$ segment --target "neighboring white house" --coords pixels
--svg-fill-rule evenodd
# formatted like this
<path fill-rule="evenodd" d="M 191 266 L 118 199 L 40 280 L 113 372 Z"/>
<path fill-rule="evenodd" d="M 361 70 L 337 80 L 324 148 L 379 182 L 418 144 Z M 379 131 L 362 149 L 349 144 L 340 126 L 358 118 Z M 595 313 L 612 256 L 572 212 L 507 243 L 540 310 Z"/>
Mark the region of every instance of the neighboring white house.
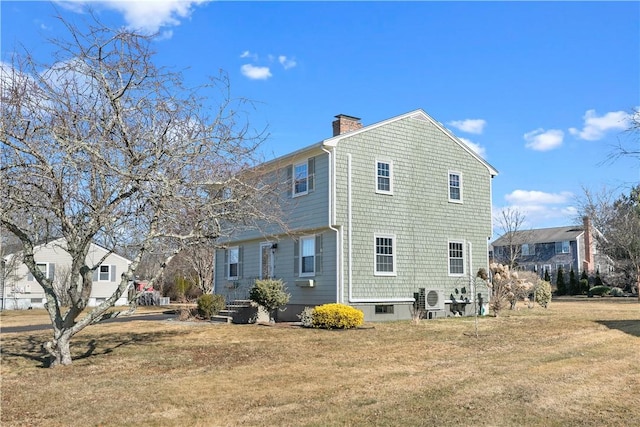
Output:
<path fill-rule="evenodd" d="M 44 290 L 28 270 L 26 264 L 20 262 L 4 274 L 4 287 L 2 295 L 2 309 L 10 309 L 44 308 L 46 300 Z M 112 295 L 120 283 L 122 273 L 128 269 L 131 261 L 92 243 L 87 256 L 88 266 L 98 262 L 106 255 L 105 259 L 94 272 L 92 289 L 88 303 L 89 306 L 96 306 Z M 34 253 L 37 266 L 46 273 L 48 278 L 63 280 L 70 268 L 71 258 L 65 249 L 66 241 L 61 238 L 35 247 Z M 22 256 L 20 252 L 5 256 L 5 266 L 12 265 L 11 257 Z M 128 301 L 126 292 L 116 301 L 116 305 L 126 305 Z"/>

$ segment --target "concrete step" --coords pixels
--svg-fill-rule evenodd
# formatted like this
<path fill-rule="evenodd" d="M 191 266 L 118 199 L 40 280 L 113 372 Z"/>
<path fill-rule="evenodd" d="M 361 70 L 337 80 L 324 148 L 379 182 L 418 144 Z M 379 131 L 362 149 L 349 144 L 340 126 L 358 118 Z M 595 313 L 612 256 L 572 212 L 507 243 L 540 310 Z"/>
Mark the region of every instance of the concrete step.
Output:
<path fill-rule="evenodd" d="M 222 315 L 218 314 L 211 317 L 210 321 L 212 322 L 219 323 L 232 323 L 232 316 Z"/>

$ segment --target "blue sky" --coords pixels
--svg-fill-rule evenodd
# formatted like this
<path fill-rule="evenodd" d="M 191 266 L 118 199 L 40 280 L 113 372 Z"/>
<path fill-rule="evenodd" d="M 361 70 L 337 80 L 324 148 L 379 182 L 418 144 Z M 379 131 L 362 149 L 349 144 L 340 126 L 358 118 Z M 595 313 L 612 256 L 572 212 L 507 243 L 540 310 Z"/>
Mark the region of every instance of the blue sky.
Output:
<path fill-rule="evenodd" d="M 333 117 L 338 113 L 360 117 L 366 125 L 421 108 L 473 147 L 501 173 L 493 181 L 493 211 L 512 206 L 526 214 L 528 228 L 575 224 L 577 200 L 585 187 L 597 192 L 605 186 L 623 193 L 640 181 L 640 164 L 633 157 L 602 163 L 620 141 L 629 144 L 628 113 L 640 104 L 640 2 L 245 2 L 171 1 L 15 2 L 2 0 L 1 4 L 1 58 L 6 63 L 18 43 L 39 57 L 49 53 L 42 39 L 64 34 L 60 25 L 53 17 L 56 9 L 70 20 L 82 19 L 90 5 L 107 24 L 128 26 L 163 35 L 155 42 L 158 63 L 182 69 L 188 83 L 197 85 L 223 68 L 230 76 L 233 96 L 253 99 L 257 105 L 249 118 L 257 129 L 268 125 L 269 137 L 262 147 L 266 157 L 272 158 L 330 137 Z"/>

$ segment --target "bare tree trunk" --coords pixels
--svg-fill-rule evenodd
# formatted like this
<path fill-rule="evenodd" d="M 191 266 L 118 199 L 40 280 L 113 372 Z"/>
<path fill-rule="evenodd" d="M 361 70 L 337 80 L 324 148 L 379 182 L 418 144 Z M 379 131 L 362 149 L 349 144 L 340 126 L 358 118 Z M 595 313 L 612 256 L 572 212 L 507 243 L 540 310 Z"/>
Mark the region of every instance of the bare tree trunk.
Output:
<path fill-rule="evenodd" d="M 56 330 L 54 334 L 54 339 L 47 342 L 44 345 L 45 350 L 50 354 L 50 361 L 49 366 L 52 367 L 68 365 L 72 365 L 72 361 L 70 349 L 70 342 L 72 335 L 66 331 L 62 331 Z"/>

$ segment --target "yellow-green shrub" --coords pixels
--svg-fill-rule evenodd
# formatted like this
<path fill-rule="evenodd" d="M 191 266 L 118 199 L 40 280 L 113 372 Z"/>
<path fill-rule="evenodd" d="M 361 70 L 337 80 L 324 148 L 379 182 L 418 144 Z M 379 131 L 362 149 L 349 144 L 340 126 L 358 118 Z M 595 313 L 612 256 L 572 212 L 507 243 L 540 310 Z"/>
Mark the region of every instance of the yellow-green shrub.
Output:
<path fill-rule="evenodd" d="M 312 316 L 312 323 L 314 327 L 330 329 L 341 329 L 354 328 L 363 324 L 364 322 L 364 313 L 360 310 L 354 308 L 350 306 L 342 304 L 333 303 L 315 307 Z"/>

